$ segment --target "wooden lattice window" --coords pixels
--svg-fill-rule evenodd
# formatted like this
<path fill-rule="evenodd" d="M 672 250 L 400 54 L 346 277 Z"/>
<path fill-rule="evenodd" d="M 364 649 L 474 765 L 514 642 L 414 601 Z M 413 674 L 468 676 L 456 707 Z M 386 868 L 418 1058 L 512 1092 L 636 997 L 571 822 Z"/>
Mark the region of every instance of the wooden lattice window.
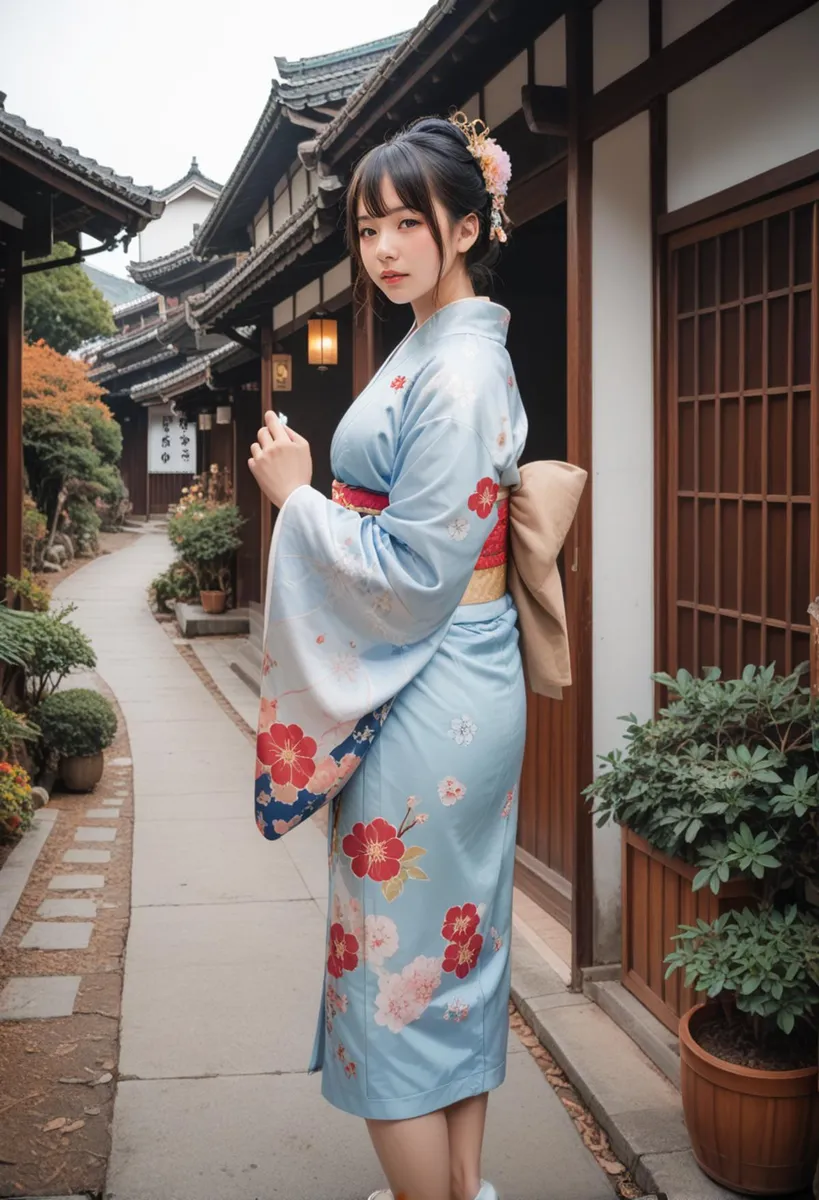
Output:
<path fill-rule="evenodd" d="M 810 657 L 810 624 L 807 610 L 819 587 L 816 548 L 819 529 L 817 382 L 817 260 L 819 240 L 819 188 L 814 187 L 671 237 L 669 247 L 669 373 L 666 403 L 667 511 L 663 569 L 667 572 L 665 670 L 719 665 L 725 677 L 737 675 L 747 663 L 775 663 L 785 673 Z"/>

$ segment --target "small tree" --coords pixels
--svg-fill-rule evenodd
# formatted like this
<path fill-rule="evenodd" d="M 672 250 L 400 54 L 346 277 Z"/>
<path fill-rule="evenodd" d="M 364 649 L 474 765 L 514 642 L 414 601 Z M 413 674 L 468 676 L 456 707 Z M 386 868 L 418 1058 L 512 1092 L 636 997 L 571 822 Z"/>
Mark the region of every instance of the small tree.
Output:
<path fill-rule="evenodd" d="M 57 352 L 66 353 L 75 348 L 88 338 L 115 333 L 116 329 L 110 306 L 79 265 L 71 265 L 26 275 L 24 286 L 24 322 L 27 340 L 32 343 L 42 339 Z M 74 256 L 74 248 L 67 243 L 55 243 L 54 252 L 47 260 L 32 261 L 53 261 Z"/>

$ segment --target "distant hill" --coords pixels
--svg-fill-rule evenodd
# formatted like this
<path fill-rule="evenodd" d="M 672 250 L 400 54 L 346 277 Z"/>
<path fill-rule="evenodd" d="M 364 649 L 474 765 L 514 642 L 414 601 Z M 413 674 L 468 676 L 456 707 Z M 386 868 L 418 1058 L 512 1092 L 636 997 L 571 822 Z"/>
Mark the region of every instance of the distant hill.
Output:
<path fill-rule="evenodd" d="M 81 266 L 94 285 L 102 292 L 104 297 L 112 307 L 136 299 L 142 295 L 147 294 L 148 289 L 132 281 L 102 270 L 91 265 L 87 262 L 83 262 Z"/>

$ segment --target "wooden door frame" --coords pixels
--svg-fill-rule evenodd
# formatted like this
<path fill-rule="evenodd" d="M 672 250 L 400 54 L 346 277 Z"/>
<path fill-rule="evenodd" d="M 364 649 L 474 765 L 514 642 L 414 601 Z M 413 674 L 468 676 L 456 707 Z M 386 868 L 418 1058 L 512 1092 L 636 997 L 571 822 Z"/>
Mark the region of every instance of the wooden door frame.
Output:
<path fill-rule="evenodd" d="M 22 566 L 23 460 L 22 445 L 22 349 L 23 339 L 22 232 L 4 223 L 3 237 L 6 244 L 5 280 L 0 303 L 0 344 L 5 348 L 5 362 L 0 362 L 0 489 L 0 580 L 6 573 L 20 577 Z M 0 599 L 5 591 L 0 587 Z"/>

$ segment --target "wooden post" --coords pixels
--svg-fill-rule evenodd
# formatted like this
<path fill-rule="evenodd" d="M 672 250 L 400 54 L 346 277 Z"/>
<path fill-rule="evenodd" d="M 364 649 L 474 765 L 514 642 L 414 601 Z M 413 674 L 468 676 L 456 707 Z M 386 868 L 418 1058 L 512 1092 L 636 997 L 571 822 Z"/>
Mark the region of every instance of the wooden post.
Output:
<path fill-rule="evenodd" d="M 273 342 L 272 309 L 261 325 L 260 396 L 259 416 L 260 426 L 264 424 L 264 415 L 272 406 L 272 362 Z M 260 603 L 264 604 L 268 558 L 273 524 L 272 505 L 260 491 L 259 500 L 261 507 L 260 534 Z"/>
<path fill-rule="evenodd" d="M 354 313 L 353 344 L 353 397 L 357 396 L 364 388 L 375 373 L 375 340 L 374 317 L 370 304 L 359 313 L 355 311 L 355 299 L 353 299 Z"/>
<path fill-rule="evenodd" d="M 585 0 L 568 9 L 566 19 L 569 134 L 567 200 L 567 459 L 588 471 L 589 477 L 566 551 L 566 600 L 573 656 L 573 685 L 567 696 L 572 708 L 573 762 L 570 774 L 575 800 L 575 831 L 572 880 L 572 987 L 577 990 L 582 986 L 581 969 L 593 964 L 593 825 L 590 806 L 581 791 L 593 777 L 592 720 L 592 445 L 591 316 L 591 244 L 592 144 L 585 135 L 583 117 L 592 94 L 592 6 Z"/>
<path fill-rule="evenodd" d="M 23 459 L 22 446 L 22 332 L 23 310 L 22 265 L 22 239 L 18 231 L 4 225 L 0 234 L 0 276 L 4 276 L 0 297 L 0 580 L 7 574 L 19 576 L 22 570 Z"/>

